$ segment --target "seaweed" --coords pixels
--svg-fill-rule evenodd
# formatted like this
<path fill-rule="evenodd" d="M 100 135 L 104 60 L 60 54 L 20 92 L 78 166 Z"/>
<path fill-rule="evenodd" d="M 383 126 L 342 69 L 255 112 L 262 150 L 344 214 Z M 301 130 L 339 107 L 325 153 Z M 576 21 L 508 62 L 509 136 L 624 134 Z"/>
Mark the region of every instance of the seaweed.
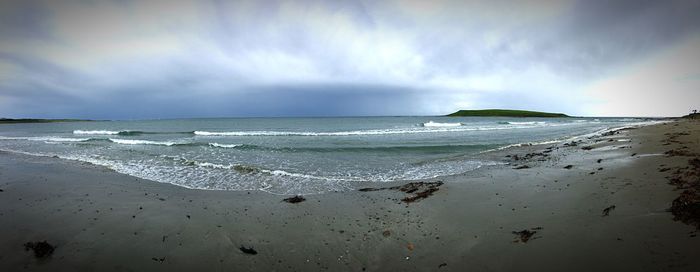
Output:
<path fill-rule="evenodd" d="M 519 231 L 512 231 L 512 233 L 516 235 L 516 240 L 513 242 L 517 242 L 526 243 L 531 239 L 535 239 L 538 237 L 533 237 L 538 231 L 542 229 L 541 227 L 535 227 L 537 228 L 526 229 Z"/>
<path fill-rule="evenodd" d="M 34 253 L 35 257 L 39 259 L 43 259 L 51 256 L 53 253 L 56 247 L 50 244 L 46 241 L 41 241 L 39 242 L 28 242 L 24 244 L 25 250 L 26 251 L 32 250 Z"/>
<path fill-rule="evenodd" d="M 614 205 L 612 205 L 608 207 L 604 209 L 603 208 L 602 215 L 603 217 L 608 216 L 610 212 L 616 208 L 616 206 Z"/>
<path fill-rule="evenodd" d="M 364 188 L 357 190 L 363 192 L 368 192 L 384 190 L 395 190 L 403 192 L 409 194 L 413 194 L 412 196 L 408 196 L 400 200 L 406 203 L 411 203 L 431 196 L 434 192 L 438 191 L 440 186 L 444 184 L 442 181 L 437 181 L 435 182 L 412 182 L 399 186 L 388 187 L 374 188 Z"/>
<path fill-rule="evenodd" d="M 423 191 L 417 193 L 413 196 L 409 196 L 402 199 L 400 200 L 407 203 L 411 203 L 430 196 L 435 192 L 439 190 L 439 189 L 435 187 L 436 188 L 429 188 Z"/>
<path fill-rule="evenodd" d="M 684 190 L 680 196 L 673 200 L 670 211 L 674 216 L 674 221 L 680 221 L 686 224 L 693 225 L 700 229 L 700 195 L 694 190 Z"/>
<path fill-rule="evenodd" d="M 304 197 L 298 195 L 296 196 L 284 199 L 282 200 L 285 202 L 294 204 L 302 202 L 306 200 Z"/>
<path fill-rule="evenodd" d="M 248 247 L 242 246 L 238 249 L 240 249 L 240 251 L 246 254 L 252 255 L 256 255 L 259 253 L 252 247 Z"/>

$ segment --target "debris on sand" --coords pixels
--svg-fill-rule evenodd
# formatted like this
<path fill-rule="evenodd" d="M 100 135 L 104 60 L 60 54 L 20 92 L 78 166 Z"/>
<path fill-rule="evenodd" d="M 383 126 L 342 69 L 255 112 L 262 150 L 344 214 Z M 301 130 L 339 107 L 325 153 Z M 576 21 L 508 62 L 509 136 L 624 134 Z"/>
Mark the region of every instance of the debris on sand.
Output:
<path fill-rule="evenodd" d="M 584 150 L 591 150 L 594 148 L 591 146 L 585 146 L 580 149 Z"/>
<path fill-rule="evenodd" d="M 597 163 L 601 163 L 602 161 L 602 159 L 599 159 L 598 158 Z"/>
<path fill-rule="evenodd" d="M 397 189 L 400 191 L 407 193 L 413 193 L 422 189 L 427 189 L 436 188 L 442 185 L 444 183 L 440 181 L 436 181 L 438 182 L 412 182 L 402 185 L 403 186 L 392 187 L 389 189 Z"/>
<path fill-rule="evenodd" d="M 162 263 L 165 261 L 165 257 L 160 258 L 152 257 L 151 259 L 154 261 Z"/>
<path fill-rule="evenodd" d="M 680 168 L 680 167 L 673 171 L 671 176 L 668 177 L 669 183 L 684 191 L 675 199 L 673 201 L 669 210 L 674 216 L 674 220 L 682 222 L 696 227 L 700 230 L 700 156 L 692 159 L 688 160 L 688 166 Z"/>
<path fill-rule="evenodd" d="M 296 196 L 284 199 L 282 200 L 285 202 L 289 203 L 293 203 L 293 204 L 302 202 L 306 200 L 304 197 L 298 195 Z"/>
<path fill-rule="evenodd" d="M 520 170 L 521 169 L 526 169 L 531 168 L 527 165 L 521 165 L 519 166 L 518 166 L 512 169 Z"/>
<path fill-rule="evenodd" d="M 697 154 L 689 151 L 685 148 L 676 148 L 678 149 L 673 149 L 668 151 L 664 153 L 667 157 L 680 156 L 700 156 Z"/>
<path fill-rule="evenodd" d="M 438 191 L 440 186 L 444 184 L 442 181 L 437 181 L 433 182 L 412 182 L 399 186 L 388 187 L 378 188 L 363 188 L 358 190 L 364 192 L 368 192 L 384 190 L 397 190 L 409 194 L 413 194 L 412 196 L 408 196 L 400 200 L 406 203 L 411 203 L 430 196 L 435 192 Z"/>
<path fill-rule="evenodd" d="M 408 243 L 407 246 L 406 246 L 409 251 L 413 251 L 415 249 L 415 245 L 411 243 Z"/>
<path fill-rule="evenodd" d="M 537 230 L 541 230 L 543 228 L 539 227 L 535 227 L 537 228 L 532 228 L 530 229 L 531 230 L 525 229 L 521 231 L 513 231 L 512 233 L 516 235 L 517 235 L 515 242 L 527 243 L 530 239 L 536 239 L 537 237 L 532 238 L 537 232 Z"/>
<path fill-rule="evenodd" d="M 440 263 L 442 264 L 438 265 L 438 268 L 441 268 L 447 266 L 447 263 Z"/>
<path fill-rule="evenodd" d="M 603 217 L 608 216 L 610 212 L 616 208 L 616 206 L 614 205 L 612 205 L 608 207 L 604 209 L 603 208 L 602 215 Z"/>
<path fill-rule="evenodd" d="M 406 197 L 400 200 L 407 203 L 411 203 L 427 197 L 432 195 L 434 192 L 438 190 L 438 188 L 430 188 L 423 191 L 417 193 L 413 196 Z"/>
<path fill-rule="evenodd" d="M 414 193 L 414 196 L 408 196 L 400 200 L 406 203 L 411 203 L 430 196 L 435 192 L 439 190 L 438 187 L 444 183 L 439 181 L 437 182 L 415 182 L 407 184 L 403 186 L 398 190 L 408 193 Z M 422 190 L 423 191 L 417 191 Z"/>
<path fill-rule="evenodd" d="M 32 250 L 33 251 L 36 258 L 41 259 L 51 256 L 55 249 L 55 246 L 54 246 L 50 244 L 46 241 L 42 241 L 40 242 L 28 242 L 24 244 L 25 250 L 26 251 Z"/>
<path fill-rule="evenodd" d="M 570 169 L 574 166 L 572 165 L 568 165 L 563 168 L 567 169 Z"/>
<path fill-rule="evenodd" d="M 568 147 L 573 147 L 578 146 L 578 142 L 574 141 L 573 141 L 569 143 L 564 143 L 563 146 Z"/>
<path fill-rule="evenodd" d="M 389 237 L 391 235 L 391 231 L 389 230 L 385 230 L 383 233 L 382 231 L 382 235 L 385 237 Z"/>
<path fill-rule="evenodd" d="M 616 134 L 619 134 L 619 131 L 617 130 L 613 131 L 609 131 L 601 134 L 601 136 L 612 136 Z"/>
<path fill-rule="evenodd" d="M 693 225 L 700 229 L 700 194 L 693 190 L 684 190 L 678 198 L 674 199 L 671 206 L 670 211 L 674 216 L 674 220 L 682 222 L 686 224 Z"/>
<path fill-rule="evenodd" d="M 532 153 L 525 154 L 521 156 L 520 156 L 516 154 L 514 155 L 507 155 L 506 157 L 510 158 L 513 161 L 527 160 L 531 160 L 537 158 L 541 158 L 538 160 L 543 160 L 551 155 L 546 154 L 550 152 L 534 152 Z"/>
<path fill-rule="evenodd" d="M 249 247 L 242 246 L 239 248 L 243 253 L 251 255 L 256 255 L 258 253 L 254 248 L 250 247 Z"/>

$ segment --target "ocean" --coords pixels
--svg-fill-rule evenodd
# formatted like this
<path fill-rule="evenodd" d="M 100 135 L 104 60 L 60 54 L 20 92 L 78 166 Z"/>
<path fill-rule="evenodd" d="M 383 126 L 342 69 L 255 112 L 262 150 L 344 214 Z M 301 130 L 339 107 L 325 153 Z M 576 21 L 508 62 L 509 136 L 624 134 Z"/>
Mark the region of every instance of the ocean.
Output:
<path fill-rule="evenodd" d="M 349 117 L 345 118 L 232 118 L 78 122 L 30 124 L 0 124 L 0 150 L 39 156 L 51 156 L 105 166 L 118 172 L 141 178 L 197 189 L 218 190 L 260 190 L 276 194 L 310 194 L 354 189 L 358 183 L 416 180 L 464 173 L 485 166 L 499 163 L 485 159 L 484 152 L 525 144 L 542 144 L 566 141 L 574 137 L 616 128 L 655 121 L 631 118 L 511 118 L 489 117 Z"/>

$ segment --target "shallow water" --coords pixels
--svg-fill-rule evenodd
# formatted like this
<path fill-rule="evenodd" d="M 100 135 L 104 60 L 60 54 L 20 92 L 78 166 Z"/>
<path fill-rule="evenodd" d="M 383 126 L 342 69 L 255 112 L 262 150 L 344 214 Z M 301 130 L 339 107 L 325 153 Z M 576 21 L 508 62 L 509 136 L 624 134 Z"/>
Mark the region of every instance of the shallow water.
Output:
<path fill-rule="evenodd" d="M 625 118 L 540 118 L 442 117 L 359 117 L 355 118 L 239 118 L 80 122 L 36 124 L 12 124 L 0 125 L 0 149 L 36 155 L 53 156 L 103 165 L 122 173 L 161 182 L 165 182 L 192 188 L 223 190 L 260 190 L 282 194 L 306 194 L 348 189 L 360 181 L 376 182 L 423 179 L 467 172 L 492 162 L 484 160 L 478 155 L 486 151 L 524 143 L 544 143 L 558 141 L 606 129 L 645 122 L 641 119 Z"/>

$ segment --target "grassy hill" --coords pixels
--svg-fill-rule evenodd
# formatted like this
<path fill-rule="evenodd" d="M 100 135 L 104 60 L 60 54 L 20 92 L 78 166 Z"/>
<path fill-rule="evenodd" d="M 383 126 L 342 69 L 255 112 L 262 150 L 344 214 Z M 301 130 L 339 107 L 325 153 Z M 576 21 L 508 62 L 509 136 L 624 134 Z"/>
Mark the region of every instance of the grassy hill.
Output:
<path fill-rule="evenodd" d="M 694 113 L 684 116 L 683 117 L 683 118 L 694 119 L 700 119 L 700 113 Z"/>
<path fill-rule="evenodd" d="M 461 110 L 447 115 L 445 116 L 452 117 L 463 117 L 467 116 L 472 117 L 569 117 L 568 115 L 560 113 L 552 113 L 531 111 L 517 110 L 491 109 L 486 109 L 484 110 Z"/>

